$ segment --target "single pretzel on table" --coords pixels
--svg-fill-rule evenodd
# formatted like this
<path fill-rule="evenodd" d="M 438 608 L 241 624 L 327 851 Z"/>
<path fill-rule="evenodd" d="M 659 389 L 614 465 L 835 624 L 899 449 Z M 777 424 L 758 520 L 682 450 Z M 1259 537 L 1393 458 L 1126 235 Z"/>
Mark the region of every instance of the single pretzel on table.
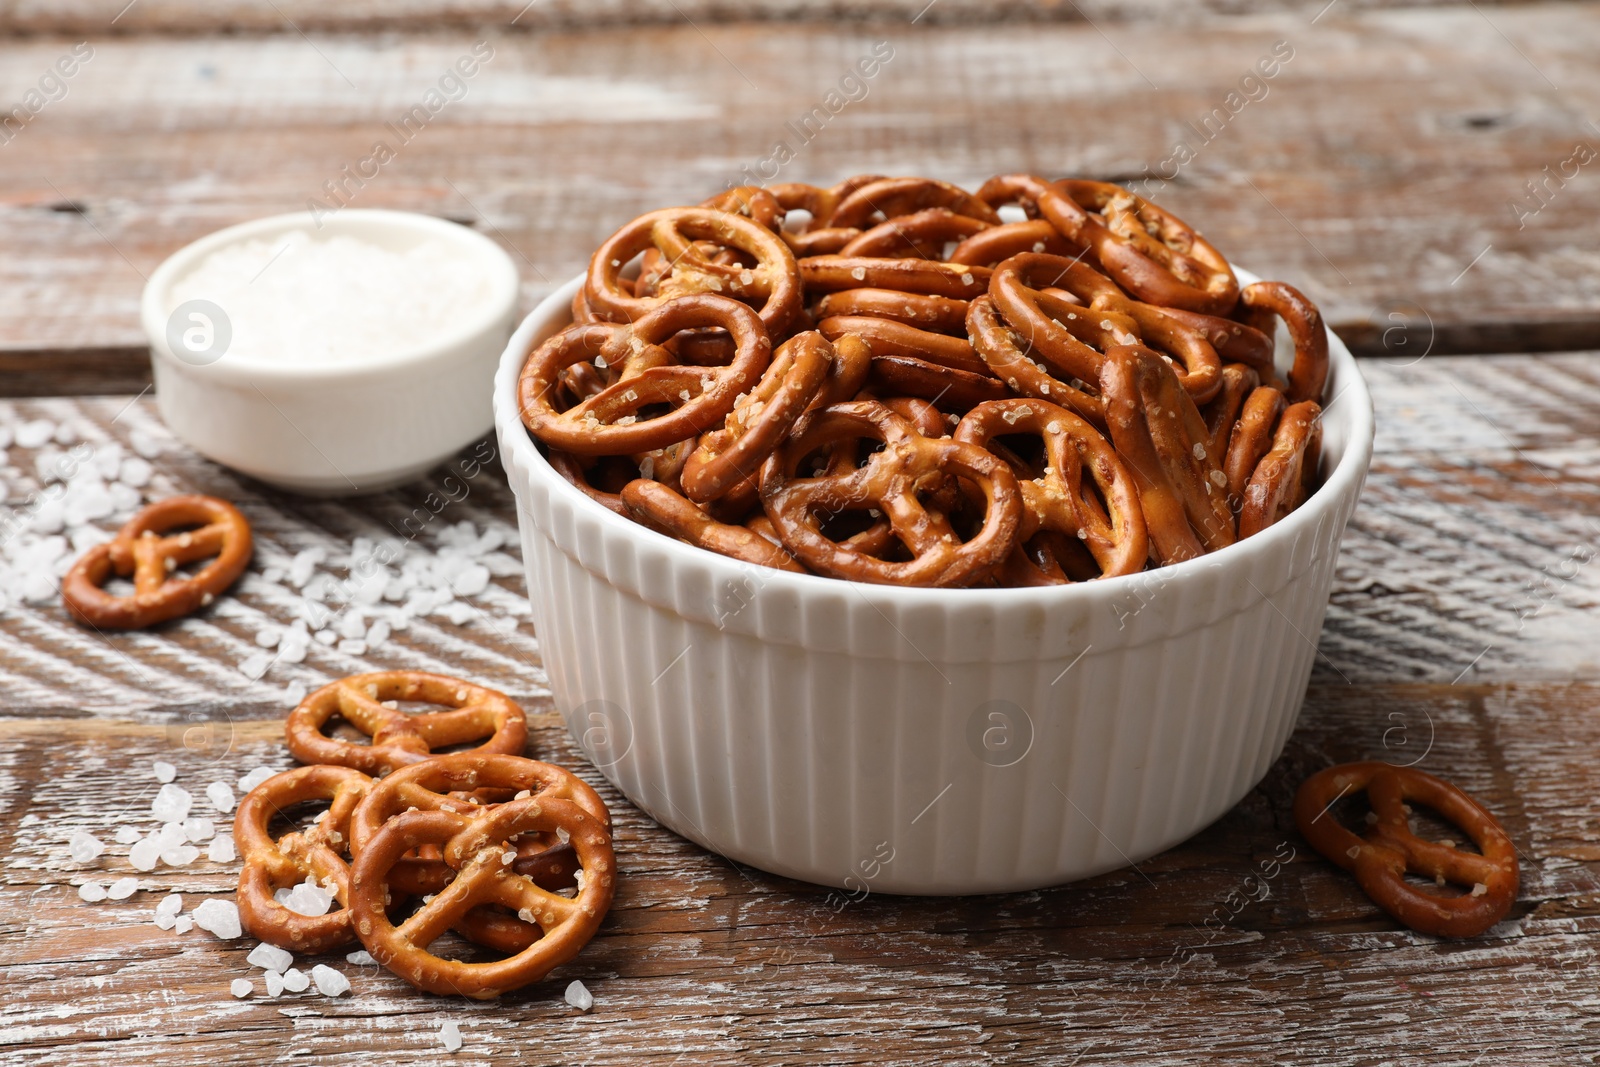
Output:
<path fill-rule="evenodd" d="M 330 951 L 354 941 L 350 915 L 348 867 L 343 855 L 349 850 L 349 829 L 352 812 L 373 784 L 373 778 L 352 768 L 325 765 L 300 767 L 271 777 L 243 797 L 234 819 L 234 836 L 242 862 L 237 899 L 242 926 L 255 937 L 293 952 L 317 953 Z M 275 890 L 291 888 L 310 877 L 332 893 L 339 906 L 320 916 L 301 915 L 276 902 Z M 275 840 L 268 829 L 273 818 L 281 812 L 301 803 L 326 800 L 330 806 L 320 821 Z"/>
<path fill-rule="evenodd" d="M 207 495 L 179 495 L 150 504 L 132 517 L 110 542 L 89 548 L 74 564 L 62 581 L 62 599 L 70 615 L 99 629 L 139 629 L 195 612 L 231 586 L 245 570 L 253 550 L 250 524 L 233 504 Z M 102 588 L 113 575 L 133 579 L 134 593 L 128 596 L 116 596 Z M 178 566 L 215 556 L 193 576 L 176 575 Z"/>
<path fill-rule="evenodd" d="M 657 305 L 627 326 L 595 324 L 571 326 L 542 343 L 528 355 L 517 384 L 523 423 L 546 444 L 577 455 L 615 455 L 648 452 L 691 439 L 728 416 L 739 396 L 755 383 L 771 362 L 772 344 L 758 317 L 747 306 L 725 297 L 705 293 L 678 297 Z M 621 379 L 565 411 L 556 408 L 560 375 L 571 366 L 602 357 L 608 366 L 626 364 L 632 356 L 654 351 L 653 364 Z M 733 337 L 737 350 L 729 366 L 713 367 L 672 365 L 660 344 L 682 330 L 708 326 L 722 327 Z M 668 412 L 651 417 L 642 414 L 647 407 L 666 405 Z"/>
<path fill-rule="evenodd" d="M 1515 846 L 1493 815 L 1457 787 L 1414 767 L 1397 767 L 1378 760 L 1340 765 L 1318 772 L 1300 786 L 1293 811 L 1298 829 L 1321 855 L 1353 874 L 1364 892 L 1385 911 L 1409 928 L 1438 936 L 1472 937 L 1488 929 L 1507 915 L 1519 890 L 1519 867 Z M 1449 841 L 1434 842 L 1421 839 L 1410 829 L 1408 801 L 1423 805 L 1463 831 L 1479 851 L 1464 852 Z M 1364 791 L 1371 806 L 1368 830 L 1360 836 L 1346 828 L 1331 809 L 1338 800 Z M 1457 896 L 1427 891 L 1406 880 L 1407 874 L 1432 878 L 1440 889 L 1448 883 L 1466 890 Z"/>
<path fill-rule="evenodd" d="M 350 676 L 329 684 L 308 695 L 287 717 L 286 740 L 291 753 L 303 763 L 339 765 L 378 775 L 427 759 L 434 749 L 483 739 L 471 752 L 520 755 L 526 747 L 526 721 L 523 709 L 503 693 L 452 677 L 417 671 L 387 671 Z M 369 744 L 356 744 L 327 736 L 322 728 L 337 715 L 371 738 Z M 450 710 L 409 713 L 387 705 L 402 701 L 442 705 Z"/>
<path fill-rule="evenodd" d="M 1169 364 L 1155 353 L 1141 346 L 1116 346 L 1110 349 L 1099 381 L 1106 405 L 1106 419 L 1116 451 L 1133 473 L 1151 542 L 1161 563 L 1180 562 L 1233 544 L 1237 539 L 1233 515 L 1225 492 L 1226 478 L 1216 457 L 1208 451 L 1209 429 Z"/>
<path fill-rule="evenodd" d="M 741 215 L 709 207 L 662 209 L 637 217 L 605 241 L 592 258 L 585 284 L 585 299 L 590 312 L 605 320 L 626 322 L 641 318 L 664 301 L 689 294 L 714 293 L 760 304 L 759 317 L 766 330 L 775 334 L 786 327 L 802 307 L 802 286 L 794 255 L 777 233 Z M 652 246 L 661 253 L 668 266 L 668 275 L 658 282 L 653 296 L 637 296 L 622 284 L 621 271 L 634 257 Z M 755 260 L 752 266 L 709 258 L 699 240 L 744 254 Z"/>
<path fill-rule="evenodd" d="M 813 413 L 762 470 L 762 500 L 785 547 L 811 569 L 830 576 L 884 584 L 954 586 L 986 577 L 1015 546 L 1023 505 L 1015 477 L 1004 462 L 985 450 L 949 439 L 930 439 L 917 432 L 911 422 L 883 404 L 868 400 L 841 404 Z M 880 510 L 912 557 L 909 561 L 883 560 L 830 539 L 821 527 L 826 517 L 870 509 Z M 968 480 L 983 495 L 983 524 L 971 538 L 963 542 L 942 513 L 928 510 L 917 495 L 953 476 Z M 801 461 L 830 443 L 865 439 L 883 442 L 884 448 L 868 457 L 863 467 L 808 477 L 799 472 Z"/>
<path fill-rule="evenodd" d="M 1064 408 L 1038 400 L 1014 399 L 981 404 L 964 415 L 953 437 L 958 441 L 987 448 L 997 437 L 1027 434 L 1041 438 L 1044 448 L 1043 472 L 1037 477 L 1018 471 L 1024 507 L 1019 539 L 1025 543 L 1043 529 L 1080 538 L 1106 577 L 1140 572 L 1148 560 L 1148 539 L 1136 485 L 1115 451 L 1095 427 Z M 1103 504 L 1090 490 L 1091 483 L 1104 498 Z"/>

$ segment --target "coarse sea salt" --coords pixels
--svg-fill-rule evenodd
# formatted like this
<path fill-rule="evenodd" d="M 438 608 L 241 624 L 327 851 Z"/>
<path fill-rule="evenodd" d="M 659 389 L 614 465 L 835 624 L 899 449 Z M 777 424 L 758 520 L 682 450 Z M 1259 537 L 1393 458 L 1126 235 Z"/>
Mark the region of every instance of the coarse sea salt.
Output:
<path fill-rule="evenodd" d="M 282 974 L 278 972 L 269 970 L 264 974 L 264 979 L 268 996 L 277 998 L 285 989 Z"/>
<path fill-rule="evenodd" d="M 131 877 L 125 877 L 114 882 L 108 887 L 106 895 L 107 899 L 116 900 L 127 899 L 138 889 L 138 879 Z"/>
<path fill-rule="evenodd" d="M 306 991 L 310 984 L 310 976 L 296 968 L 291 968 L 282 975 L 284 990 L 297 993 Z"/>
<path fill-rule="evenodd" d="M 152 769 L 157 781 L 161 783 L 169 783 L 175 780 L 176 772 L 175 766 L 167 762 L 158 761 L 153 764 Z"/>
<path fill-rule="evenodd" d="M 151 814 L 157 819 L 163 822 L 180 822 L 187 817 L 192 803 L 192 795 L 180 786 L 168 783 L 161 787 L 151 805 Z"/>
<path fill-rule="evenodd" d="M 588 1012 L 593 1008 L 594 998 L 581 981 L 574 980 L 570 983 L 565 992 L 566 1003 L 582 1012 Z"/>
<path fill-rule="evenodd" d="M 344 974 L 324 964 L 318 964 L 311 970 L 311 978 L 319 992 L 324 996 L 337 997 L 349 991 L 351 987 L 349 982 Z"/>
<path fill-rule="evenodd" d="M 463 1044 L 463 1039 L 458 1024 L 453 1020 L 445 1020 L 438 1032 L 438 1037 L 441 1043 L 446 1050 L 453 1053 L 459 1050 Z"/>
<path fill-rule="evenodd" d="M 262 969 L 282 973 L 294 964 L 294 957 L 289 951 L 264 942 L 257 945 L 247 957 L 247 962 Z"/>
<path fill-rule="evenodd" d="M 221 814 L 231 814 L 235 808 L 236 802 L 234 791 L 224 782 L 212 782 L 206 788 L 206 797 Z"/>
<path fill-rule="evenodd" d="M 319 238 L 299 229 L 276 238 L 242 241 L 217 249 L 171 286 L 169 314 L 187 300 L 208 299 L 225 309 L 232 332 L 228 355 L 279 363 L 323 366 L 349 363 L 427 346 L 488 307 L 495 290 L 483 273 L 452 245 L 428 239 L 402 252 L 344 234 Z"/>
<path fill-rule="evenodd" d="M 86 902 L 98 902 L 107 898 L 107 889 L 103 884 L 96 882 L 84 882 L 79 889 L 79 897 Z"/>
<path fill-rule="evenodd" d="M 237 784 L 239 792 L 248 793 L 265 781 L 279 772 L 275 769 L 266 767 L 256 767 L 238 780 Z"/>
<path fill-rule="evenodd" d="M 75 862 L 82 864 L 91 862 L 100 856 L 104 851 L 106 847 L 99 839 L 84 831 L 76 831 L 69 836 L 68 846 L 70 855 Z"/>
<path fill-rule="evenodd" d="M 243 935 L 237 906 L 231 901 L 208 899 L 196 907 L 191 914 L 196 925 L 217 937 L 227 941 Z"/>
<path fill-rule="evenodd" d="M 236 857 L 235 844 L 230 834 L 220 834 L 211 840 L 207 854 L 210 861 L 218 863 L 232 862 Z"/>
<path fill-rule="evenodd" d="M 253 991 L 253 984 L 247 979 L 240 978 L 233 980 L 230 986 L 230 991 L 234 997 L 243 999 L 251 995 Z"/>

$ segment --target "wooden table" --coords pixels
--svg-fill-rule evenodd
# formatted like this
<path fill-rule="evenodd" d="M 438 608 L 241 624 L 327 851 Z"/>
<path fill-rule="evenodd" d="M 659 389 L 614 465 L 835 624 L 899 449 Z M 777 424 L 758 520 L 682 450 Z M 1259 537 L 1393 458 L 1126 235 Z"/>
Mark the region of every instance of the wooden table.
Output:
<path fill-rule="evenodd" d="M 0 427 L 43 418 L 70 427 L 98 455 L 114 444 L 157 453 L 147 497 L 186 489 L 237 500 L 256 525 L 256 572 L 216 610 L 159 632 L 98 637 L 69 624 L 55 602 L 13 603 L 0 613 L 0 1061 L 49 1064 L 432 1063 L 441 1023 L 460 1022 L 457 1061 L 494 1063 L 1589 1063 L 1600 1048 L 1600 823 L 1596 819 L 1600 343 L 1593 164 L 1557 182 L 1545 178 L 1600 134 L 1600 8 L 1587 5 L 1362 10 L 1356 3 L 1205 16 L 1164 0 L 1122 9 L 1039 3 L 1010 21 L 979 25 L 983 5 L 887 4 L 877 22 L 726 22 L 722 6 L 667 4 L 241 4 L 224 15 L 196 2 L 9 4 L 0 15 L 7 96 L 16 98 L 79 39 L 94 52 L 51 102 L 0 149 Z M 596 242 L 638 211 L 698 199 L 761 161 L 853 62 L 882 40 L 895 49 L 864 99 L 848 104 L 783 170 L 784 178 L 829 180 L 861 169 L 941 175 L 962 182 L 1020 168 L 1139 180 L 1281 39 L 1295 55 L 1156 195 L 1253 269 L 1312 292 L 1366 361 L 1379 419 L 1377 454 L 1348 535 L 1300 726 L 1264 782 L 1222 820 L 1174 850 L 1120 872 L 1043 892 L 974 900 L 876 896 L 837 911 L 821 891 L 731 864 L 660 829 L 614 792 L 577 752 L 555 712 L 521 600 L 522 576 L 506 565 L 458 621 L 426 617 L 364 656 L 319 645 L 253 681 L 239 670 L 262 628 L 290 621 L 283 586 L 263 570 L 319 545 L 335 556 L 385 533 L 443 486 L 444 475 L 358 502 L 311 500 L 273 491 L 200 459 L 165 437 L 150 396 L 136 306 L 142 279 L 167 253 L 205 232 L 255 216 L 301 208 L 482 39 L 495 58 L 354 200 L 462 220 L 505 243 L 521 258 L 528 302 L 577 271 Z M 280 735 L 287 691 L 365 668 L 442 668 L 506 690 L 534 713 L 534 750 L 578 770 L 603 792 L 616 817 L 622 878 L 614 911 L 588 949 L 553 979 L 493 1004 L 462 1004 L 416 994 L 396 978 L 335 959 L 355 988 L 347 997 L 261 996 L 259 974 L 244 963 L 253 941 L 177 935 L 151 922 L 153 905 L 168 891 L 186 904 L 231 892 L 235 866 L 204 860 L 139 876 L 139 892 L 125 901 L 84 904 L 75 888 L 129 874 L 126 845 L 85 866 L 70 861 L 67 835 L 80 828 L 107 840 L 119 824 L 149 827 L 153 760 L 177 766 L 187 787 L 288 763 Z M 1329 762 L 1372 757 L 1417 764 L 1460 784 L 1500 815 L 1523 857 L 1522 891 L 1511 915 L 1486 936 L 1443 942 L 1401 929 L 1307 848 L 1288 816 L 1298 782 Z M 416 540 L 431 553 L 451 523 L 514 535 L 514 512 L 499 469 L 489 467 Z M 12 446 L 0 477 L 14 513 L 32 488 L 38 450 Z M 596 1009 L 578 1015 L 561 998 L 566 980 L 581 979 Z M 1290 855 L 1264 894 L 1248 879 L 1269 858 Z M 257 976 L 256 996 L 235 1001 L 232 979 Z"/>

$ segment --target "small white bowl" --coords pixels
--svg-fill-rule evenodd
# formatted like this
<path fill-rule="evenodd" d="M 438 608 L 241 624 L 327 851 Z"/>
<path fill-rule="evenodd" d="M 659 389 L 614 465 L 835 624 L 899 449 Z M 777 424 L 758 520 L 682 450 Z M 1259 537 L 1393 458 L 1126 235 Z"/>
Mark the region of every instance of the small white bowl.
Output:
<path fill-rule="evenodd" d="M 493 423 L 488 394 L 498 356 L 512 328 L 519 285 L 518 270 L 496 243 L 463 226 L 423 215 L 379 210 L 344 210 L 316 221 L 310 212 L 264 218 L 218 231 L 175 252 L 152 273 L 141 298 L 141 321 L 149 339 L 158 410 L 173 433 L 207 457 L 265 482 L 308 494 L 341 495 L 377 491 L 418 476 L 485 433 Z M 343 234 L 401 253 L 429 240 L 446 246 L 481 277 L 489 292 L 477 311 L 452 324 L 445 334 L 429 343 L 319 366 L 224 351 L 212 361 L 175 355 L 169 336 L 173 286 L 210 254 L 226 246 L 255 239 L 271 240 L 296 229 L 320 239 Z"/>
<path fill-rule="evenodd" d="M 1370 463 L 1374 424 L 1370 397 L 1347 347 L 1332 335 L 1320 489 L 1299 509 L 1266 531 L 1211 555 L 1137 575 L 1042 589 L 912 589 L 854 583 L 754 567 L 668 538 L 605 510 L 565 481 L 540 454 L 519 419 L 515 383 L 529 349 L 567 324 L 579 278 L 551 296 L 525 320 L 506 348 L 495 385 L 496 425 L 505 467 L 515 493 L 533 617 L 558 708 L 587 756 L 636 805 L 672 830 L 743 863 L 850 892 L 965 894 L 1034 889 L 1134 864 L 1185 839 L 1228 811 L 1264 776 L 1293 729 L 1312 666 L 1342 536 Z"/>

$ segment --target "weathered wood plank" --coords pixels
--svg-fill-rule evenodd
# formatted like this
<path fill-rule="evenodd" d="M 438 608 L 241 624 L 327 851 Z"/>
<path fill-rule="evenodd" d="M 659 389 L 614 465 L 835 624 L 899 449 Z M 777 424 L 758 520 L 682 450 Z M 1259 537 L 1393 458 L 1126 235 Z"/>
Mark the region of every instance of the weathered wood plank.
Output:
<path fill-rule="evenodd" d="M 1547 4 L 1504 10 L 1461 8 L 1380 12 L 1338 6 L 1312 24 L 1313 10 L 1181 26 L 1002 25 L 709 25 L 522 34 L 482 29 L 495 57 L 363 187 L 347 186 L 356 206 L 404 208 L 467 221 L 516 250 L 529 302 L 581 268 L 593 247 L 626 218 L 656 206 L 697 201 L 743 172 L 825 182 L 862 170 L 934 174 L 967 184 L 1016 168 L 1137 180 L 1171 169 L 1179 141 L 1196 154 L 1154 195 L 1197 224 L 1245 267 L 1304 286 L 1341 330 L 1372 352 L 1600 347 L 1600 306 L 1590 165 L 1559 178 L 1577 143 L 1600 142 L 1583 116 L 1600 112 L 1600 72 L 1586 59 L 1600 42 L 1600 5 Z M 479 38 L 459 32 L 375 39 L 340 35 L 126 39 L 93 37 L 94 56 L 0 153 L 0 350 L 140 349 L 136 300 L 145 275 L 174 248 L 228 223 L 304 207 L 361 160 Z M 20 99 L 73 43 L 65 38 L 8 41 L 0 100 Z M 808 141 L 791 131 L 880 40 L 894 57 Z M 1295 53 L 1225 124 L 1213 113 L 1279 39 Z M 780 169 L 772 153 L 783 140 L 796 157 Z M 1547 182 L 1539 212 L 1526 183 Z"/>
<path fill-rule="evenodd" d="M 263 999 L 248 941 L 159 931 L 149 912 L 165 892 L 182 892 L 186 908 L 232 888 L 232 867 L 206 861 L 140 876 L 141 890 L 125 902 L 81 903 L 75 886 L 127 872 L 126 847 L 114 845 L 89 868 L 71 863 L 65 837 L 77 828 L 108 838 L 118 824 L 143 825 L 156 786 L 148 767 L 156 758 L 179 765 L 180 782 L 195 790 L 264 763 L 286 766 L 274 706 L 244 704 L 221 750 L 189 751 L 160 724 L 0 720 L 0 1056 L 63 1065 L 214 1062 L 225 1045 L 235 1063 L 301 1057 L 379 1064 L 437 1053 L 433 1035 L 444 1018 L 463 1028 L 465 1062 L 953 1064 L 1178 1062 L 1466 1064 L 1497 1051 L 1521 1064 L 1568 1064 L 1593 1053 L 1600 867 L 1587 814 L 1593 779 L 1594 685 L 1313 686 L 1298 731 L 1266 782 L 1217 825 L 1138 868 L 1054 890 L 974 900 L 871 897 L 835 912 L 817 889 L 741 869 L 683 842 L 637 813 L 583 763 L 557 718 L 536 715 L 533 749 L 578 769 L 603 792 L 616 817 L 621 878 L 616 906 L 598 937 L 578 959 L 538 986 L 490 1005 L 461 1004 L 421 995 L 376 969 L 327 960 L 351 976 L 350 997 Z M 1500 814 L 1523 856 L 1524 886 L 1511 918 L 1480 939 L 1448 943 L 1398 930 L 1343 875 L 1310 853 L 1291 825 L 1289 797 L 1307 772 L 1336 759 L 1390 758 L 1448 775 Z M 577 1016 L 560 1000 L 573 977 L 597 998 L 593 1015 Z M 246 1002 L 229 997 L 228 983 L 256 977 L 257 995 Z M 1271 857 L 1294 858 L 1264 882 L 1247 880 Z"/>

